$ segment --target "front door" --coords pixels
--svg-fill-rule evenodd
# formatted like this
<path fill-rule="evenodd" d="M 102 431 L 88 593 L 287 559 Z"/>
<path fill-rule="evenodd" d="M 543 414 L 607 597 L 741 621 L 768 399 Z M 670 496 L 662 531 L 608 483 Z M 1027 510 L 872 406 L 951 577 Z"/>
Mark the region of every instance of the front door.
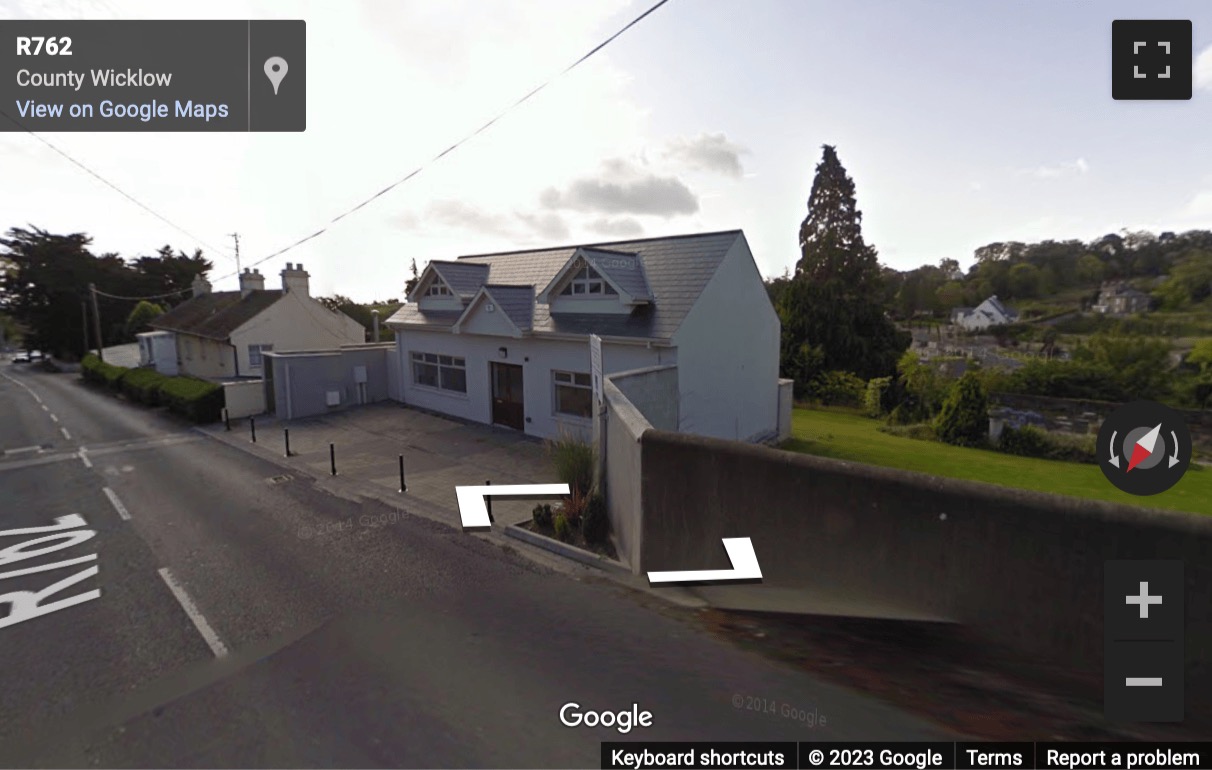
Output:
<path fill-rule="evenodd" d="M 519 365 L 491 362 L 492 396 L 492 420 L 494 424 L 506 426 L 519 430 L 524 430 L 523 368 Z"/>

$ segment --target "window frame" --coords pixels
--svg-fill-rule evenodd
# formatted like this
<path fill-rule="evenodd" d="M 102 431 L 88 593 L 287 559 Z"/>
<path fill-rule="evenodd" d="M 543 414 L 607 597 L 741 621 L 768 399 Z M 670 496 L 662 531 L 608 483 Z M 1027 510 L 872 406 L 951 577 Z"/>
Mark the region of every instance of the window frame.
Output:
<path fill-rule="evenodd" d="M 593 415 L 593 399 L 592 374 L 588 372 L 577 372 L 566 370 L 553 370 L 551 372 L 552 396 L 552 415 L 564 419 L 592 420 Z M 588 395 L 587 409 L 585 413 L 561 411 L 560 393 L 561 389 L 567 389 L 578 393 L 578 397 L 582 392 Z"/>
<path fill-rule="evenodd" d="M 429 297 L 454 297 L 453 293 L 450 289 L 440 277 L 435 277 L 426 289 L 424 296 Z"/>
<path fill-rule="evenodd" d="M 409 358 L 412 386 L 428 391 L 467 396 L 467 372 L 466 357 L 415 350 L 409 350 Z M 422 369 L 432 370 L 432 383 L 423 381 L 419 374 Z M 453 384 L 447 377 L 455 377 Z M 461 387 L 450 387 L 455 384 L 461 384 Z"/>
<path fill-rule="evenodd" d="M 273 351 L 273 344 L 257 343 L 249 343 L 247 347 L 248 360 L 250 369 L 262 369 L 264 364 L 264 353 Z M 255 354 L 255 363 L 254 360 L 254 352 Z"/>
<path fill-rule="evenodd" d="M 588 264 L 582 263 L 574 272 L 572 277 L 561 290 L 558 296 L 568 296 L 580 298 L 589 297 L 599 298 L 613 296 L 617 297 L 618 293 L 605 278 L 603 274 Z"/>

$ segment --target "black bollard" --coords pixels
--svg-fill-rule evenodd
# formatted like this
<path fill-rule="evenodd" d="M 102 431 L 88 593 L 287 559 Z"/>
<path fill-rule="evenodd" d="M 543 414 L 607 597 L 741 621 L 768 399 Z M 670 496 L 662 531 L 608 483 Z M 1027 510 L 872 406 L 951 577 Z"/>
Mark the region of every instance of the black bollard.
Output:
<path fill-rule="evenodd" d="M 229 433 L 231 429 L 229 415 L 228 411 L 225 406 L 223 409 L 223 419 L 225 426 L 225 430 Z"/>
<path fill-rule="evenodd" d="M 284 429 L 285 456 L 289 458 L 293 455 L 290 448 L 289 433 L 289 429 Z"/>
<path fill-rule="evenodd" d="M 404 457 L 401 453 L 399 456 L 399 467 L 400 485 L 399 492 L 402 493 L 406 492 L 405 472 L 404 467 Z"/>
<path fill-rule="evenodd" d="M 249 419 L 251 438 L 252 443 L 256 443 L 256 439 L 255 418 L 250 416 Z"/>
<path fill-rule="evenodd" d="M 335 444 L 330 443 L 330 457 L 331 475 L 336 476 L 337 472 L 335 460 Z"/>
<path fill-rule="evenodd" d="M 487 493 L 484 497 L 487 512 L 491 523 L 496 523 L 492 513 L 492 508 L 491 495 Z M 485 484 L 491 487 L 491 480 L 486 480 Z"/>

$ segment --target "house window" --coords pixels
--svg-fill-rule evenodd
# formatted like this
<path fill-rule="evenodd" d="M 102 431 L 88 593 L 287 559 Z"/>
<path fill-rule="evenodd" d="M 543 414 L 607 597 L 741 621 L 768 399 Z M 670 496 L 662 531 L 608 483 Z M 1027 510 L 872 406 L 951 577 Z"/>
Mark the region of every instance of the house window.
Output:
<path fill-rule="evenodd" d="M 461 393 L 466 393 L 466 367 L 464 358 L 412 351 L 411 356 L 414 385 Z"/>
<path fill-rule="evenodd" d="M 273 351 L 273 344 L 250 344 L 248 347 L 249 363 L 251 368 L 261 368 L 263 364 L 263 353 Z"/>
<path fill-rule="evenodd" d="M 441 280 L 435 280 L 428 288 L 426 292 L 426 296 L 432 296 L 447 297 L 452 296 L 452 292 L 447 287 Z"/>
<path fill-rule="evenodd" d="M 183 340 L 183 346 L 186 360 L 193 360 L 193 341 L 190 339 Z"/>
<path fill-rule="evenodd" d="M 596 270 L 584 264 L 576 272 L 568 284 L 560 293 L 564 296 L 578 296 L 593 295 L 598 296 L 618 294 L 602 277 Z"/>
<path fill-rule="evenodd" d="M 591 375 L 587 373 L 580 373 L 553 371 L 553 380 L 555 395 L 555 410 L 557 414 L 586 418 L 592 417 L 592 392 Z"/>

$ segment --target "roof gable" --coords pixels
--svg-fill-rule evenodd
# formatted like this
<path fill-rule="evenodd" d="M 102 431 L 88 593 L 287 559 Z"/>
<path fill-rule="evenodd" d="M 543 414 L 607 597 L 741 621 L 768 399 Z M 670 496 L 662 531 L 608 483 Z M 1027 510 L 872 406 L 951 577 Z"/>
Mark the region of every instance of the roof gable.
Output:
<path fill-rule="evenodd" d="M 549 305 L 538 299 L 533 306 L 532 329 L 535 334 L 565 334 L 583 336 L 592 333 L 608 336 L 663 340 L 672 338 L 730 251 L 745 235 L 738 230 L 500 253 L 463 256 L 454 264 L 475 266 L 487 271 L 486 284 L 529 287 L 537 293 L 548 287 L 579 250 L 600 252 L 605 257 L 611 255 L 637 255 L 651 301 L 632 308 L 629 313 L 551 313 Z M 411 300 L 388 320 L 396 328 L 412 325 L 451 330 L 462 314 L 423 308 Z M 625 273 L 617 270 L 610 273 L 610 280 L 627 289 L 636 290 Z M 441 269 L 453 263 L 441 262 Z M 498 301 L 508 303 L 503 296 Z"/>
<path fill-rule="evenodd" d="M 487 280 L 489 271 L 487 266 L 448 261 L 432 260 L 422 273 L 414 290 L 407 298 L 409 302 L 414 302 L 421 297 L 435 278 L 441 281 L 454 295 L 465 302 L 475 296 L 479 289 Z"/>
<path fill-rule="evenodd" d="M 530 332 L 533 326 L 534 288 L 530 286 L 489 285 L 481 288 L 468 304 L 465 310 L 453 327 L 455 333 L 466 331 L 486 333 L 495 326 L 511 336 L 520 337 L 525 332 Z M 489 320 L 489 312 L 495 315 Z"/>

